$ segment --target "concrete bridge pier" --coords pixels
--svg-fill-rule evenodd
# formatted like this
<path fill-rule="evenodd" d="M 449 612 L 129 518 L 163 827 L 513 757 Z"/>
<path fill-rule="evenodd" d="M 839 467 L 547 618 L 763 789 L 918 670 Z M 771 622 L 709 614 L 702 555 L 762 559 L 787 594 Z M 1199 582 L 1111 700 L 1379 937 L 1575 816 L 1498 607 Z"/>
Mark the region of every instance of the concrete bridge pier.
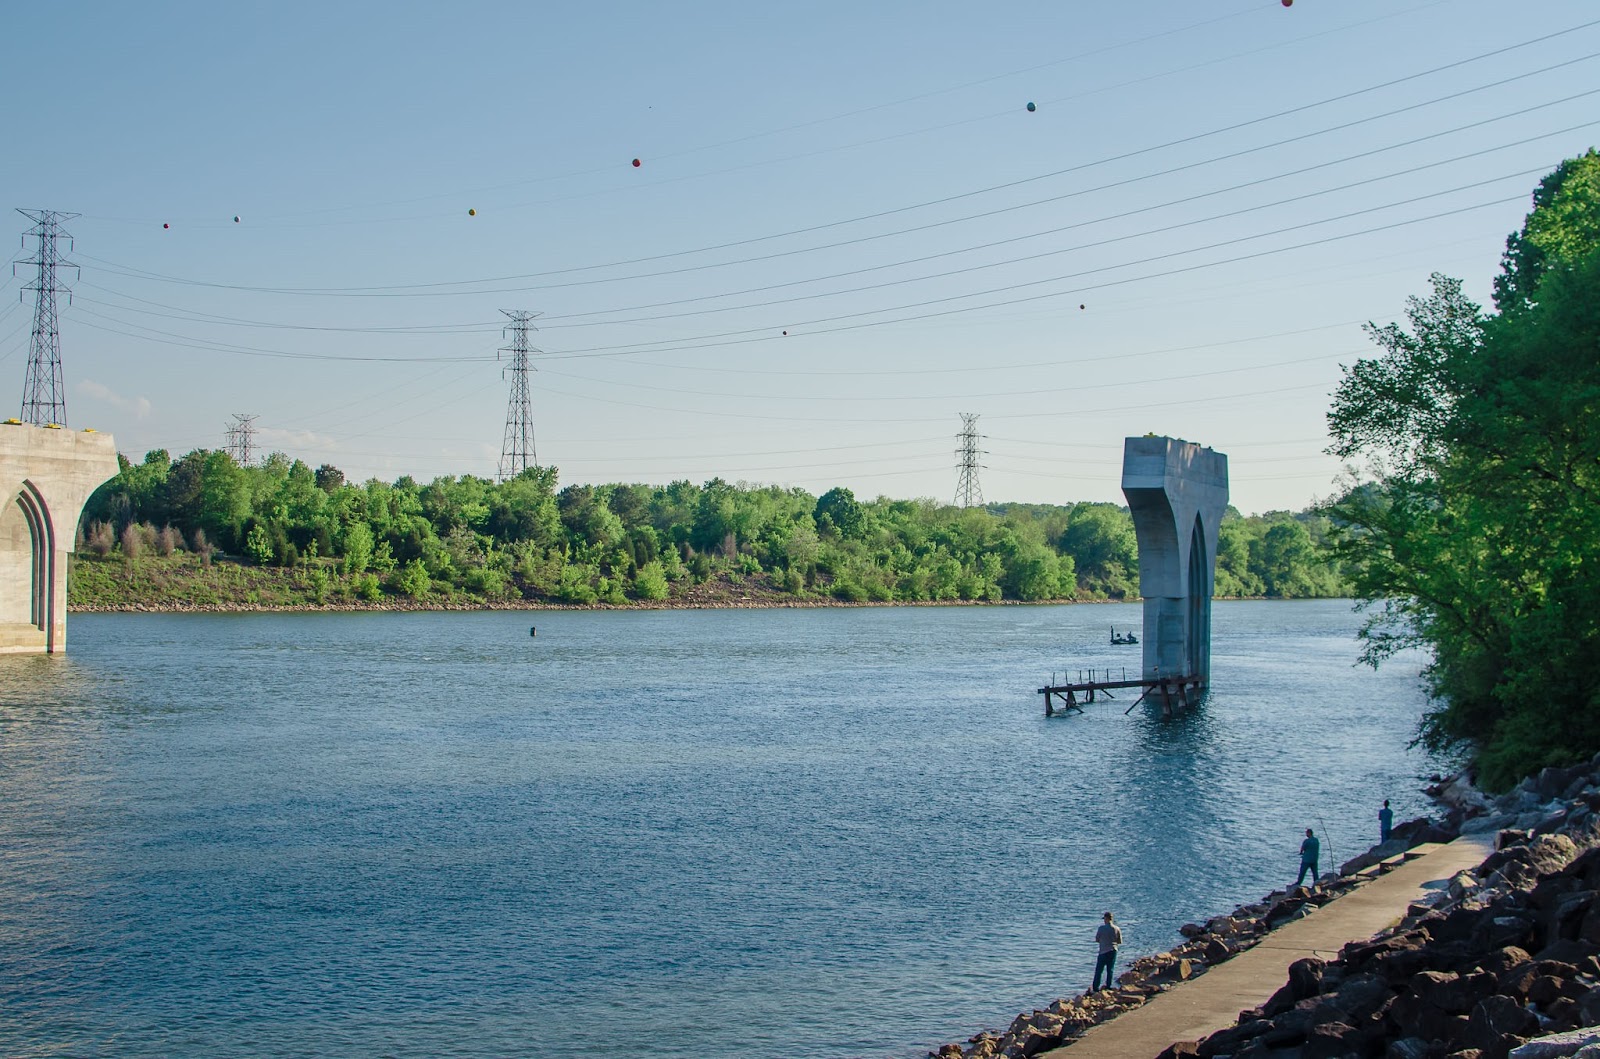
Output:
<path fill-rule="evenodd" d="M 1141 594 L 1144 598 L 1143 679 L 1187 677 L 1209 680 L 1211 611 L 1218 533 L 1229 497 L 1227 456 L 1206 447 L 1169 437 L 1148 436 L 1125 438 L 1122 488 L 1129 504 L 1138 541 Z"/>
<path fill-rule="evenodd" d="M 110 435 L 31 426 L 12 420 L 0 423 L 0 653 L 53 653 L 65 651 L 68 554 L 74 549 L 76 529 L 84 504 L 97 487 L 120 471 L 114 441 Z"/>

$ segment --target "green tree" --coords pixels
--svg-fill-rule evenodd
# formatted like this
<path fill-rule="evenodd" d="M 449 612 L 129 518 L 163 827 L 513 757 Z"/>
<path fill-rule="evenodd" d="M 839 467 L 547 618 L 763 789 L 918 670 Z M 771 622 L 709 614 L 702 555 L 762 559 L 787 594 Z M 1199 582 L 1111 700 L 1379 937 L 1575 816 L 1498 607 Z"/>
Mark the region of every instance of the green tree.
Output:
<path fill-rule="evenodd" d="M 1483 783 L 1498 788 L 1539 767 L 1584 760 L 1600 748 L 1600 617 L 1593 603 L 1600 591 L 1600 255 L 1600 194 L 1593 151 L 1546 178 L 1524 229 L 1510 240 L 1496 295 L 1500 313 L 1486 318 L 1459 294 L 1459 284 L 1436 277 L 1432 297 L 1411 303 L 1411 331 L 1375 330 L 1389 364 L 1359 363 L 1345 374 L 1329 417 L 1338 455 L 1368 457 L 1374 473 L 1331 505 L 1334 546 L 1358 592 L 1375 608 L 1363 631 L 1366 658 L 1375 663 L 1408 646 L 1422 646 L 1433 655 L 1426 675 L 1434 698 L 1421 732 L 1430 747 L 1467 749 L 1475 756 Z"/>
<path fill-rule="evenodd" d="M 866 528 L 866 519 L 863 509 L 850 489 L 843 487 L 834 487 L 817 500 L 813 516 L 818 527 L 828 526 L 837 532 L 840 537 L 849 540 L 861 536 Z"/>
<path fill-rule="evenodd" d="M 394 587 L 397 592 L 412 598 L 421 598 L 429 593 L 431 586 L 431 579 L 426 566 L 420 559 L 411 559 L 396 571 L 394 577 Z"/>
<path fill-rule="evenodd" d="M 367 571 L 372 562 L 374 542 L 373 536 L 368 524 L 363 521 L 353 523 L 345 530 L 343 542 L 343 573 L 347 576 L 359 575 Z"/>
<path fill-rule="evenodd" d="M 670 591 L 662 564 L 658 561 L 652 560 L 640 566 L 633 583 L 633 590 L 637 597 L 644 600 L 657 601 L 666 599 Z"/>
<path fill-rule="evenodd" d="M 1060 540 L 1060 550 L 1072 558 L 1079 583 L 1088 591 L 1114 597 L 1123 597 L 1135 591 L 1138 548 L 1131 517 L 1126 510 L 1109 504 L 1081 504 L 1073 509 L 1069 523 Z"/>

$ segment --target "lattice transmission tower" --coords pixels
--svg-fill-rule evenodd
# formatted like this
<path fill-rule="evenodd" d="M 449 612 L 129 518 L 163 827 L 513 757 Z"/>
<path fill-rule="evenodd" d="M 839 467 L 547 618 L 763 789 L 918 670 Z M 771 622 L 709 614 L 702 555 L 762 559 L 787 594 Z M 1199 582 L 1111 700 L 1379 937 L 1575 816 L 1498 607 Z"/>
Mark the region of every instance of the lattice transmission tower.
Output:
<path fill-rule="evenodd" d="M 962 431 L 956 436 L 961 446 L 955 451 L 959 459 L 958 468 L 959 477 L 955 497 L 955 504 L 963 508 L 983 505 L 984 501 L 979 480 L 980 458 L 984 451 L 978 447 L 982 436 L 977 430 L 978 414 L 961 413 Z"/>
<path fill-rule="evenodd" d="M 233 422 L 227 425 L 226 435 L 228 452 L 238 466 L 250 466 L 254 458 L 254 423 L 260 416 L 252 414 L 242 414 L 234 413 Z"/>
<path fill-rule="evenodd" d="M 18 265 L 36 265 L 34 281 L 22 290 L 36 293 L 33 327 L 21 411 L 22 421 L 38 426 L 67 424 L 61 357 L 57 300 L 59 294 L 66 294 L 70 305 L 71 289 L 57 275 L 57 269 L 78 269 L 77 265 L 61 257 L 58 242 L 64 240 L 70 253 L 72 237 L 62 227 L 62 222 L 80 216 L 75 213 L 19 208 L 19 212 L 35 223 L 24 235 L 24 247 L 29 236 L 35 240 L 35 256 L 13 262 L 14 276 Z"/>
<path fill-rule="evenodd" d="M 510 354 L 510 364 L 503 372 L 503 377 L 509 374 L 511 386 L 506 419 L 503 445 L 497 479 L 502 482 L 515 478 L 530 466 L 537 466 L 528 373 L 531 369 L 528 354 L 542 352 L 528 346 L 528 333 L 533 319 L 542 314 L 523 311 L 501 310 L 512 321 L 505 330 L 510 332 L 511 344 L 499 351 Z"/>

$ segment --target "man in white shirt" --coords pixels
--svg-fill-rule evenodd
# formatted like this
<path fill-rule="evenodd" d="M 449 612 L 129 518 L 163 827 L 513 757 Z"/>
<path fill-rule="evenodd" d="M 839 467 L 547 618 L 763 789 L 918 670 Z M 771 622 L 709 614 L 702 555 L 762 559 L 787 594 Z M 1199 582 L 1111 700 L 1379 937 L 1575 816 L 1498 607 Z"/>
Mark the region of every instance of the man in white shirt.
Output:
<path fill-rule="evenodd" d="M 1099 951 L 1094 974 L 1094 982 L 1091 991 L 1099 990 L 1102 970 L 1104 971 L 1105 983 L 1104 988 L 1108 989 L 1114 984 L 1113 971 L 1117 950 L 1123 939 L 1121 931 L 1115 924 L 1113 914 L 1107 910 L 1103 917 L 1103 923 L 1097 930 L 1096 935 Z"/>

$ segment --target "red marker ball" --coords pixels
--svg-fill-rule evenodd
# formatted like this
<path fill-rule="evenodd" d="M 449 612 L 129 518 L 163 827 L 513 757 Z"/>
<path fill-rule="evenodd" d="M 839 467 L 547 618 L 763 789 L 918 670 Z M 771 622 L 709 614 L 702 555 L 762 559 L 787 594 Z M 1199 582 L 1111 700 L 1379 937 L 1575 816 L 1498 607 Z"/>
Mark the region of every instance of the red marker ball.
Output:
<path fill-rule="evenodd" d="M 1281 0 L 1282 6 L 1286 8 L 1292 6 L 1293 0 Z"/>
<path fill-rule="evenodd" d="M 641 160 L 637 158 L 634 158 L 631 163 L 633 167 L 637 168 L 641 166 Z"/>
<path fill-rule="evenodd" d="M 163 229 L 170 229 L 170 224 L 168 223 L 163 223 Z"/>

